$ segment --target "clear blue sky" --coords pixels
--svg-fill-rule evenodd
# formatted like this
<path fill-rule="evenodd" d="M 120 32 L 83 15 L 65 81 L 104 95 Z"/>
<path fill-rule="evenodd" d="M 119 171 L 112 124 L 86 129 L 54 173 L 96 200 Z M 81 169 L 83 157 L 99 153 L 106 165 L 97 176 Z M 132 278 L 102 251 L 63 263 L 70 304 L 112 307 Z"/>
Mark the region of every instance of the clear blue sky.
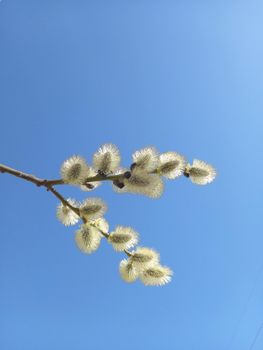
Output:
<path fill-rule="evenodd" d="M 1 231 L 0 236 L 0 349 L 7 350 L 161 349 L 170 350 L 249 350 L 254 342 L 253 350 L 263 350 L 263 331 L 255 338 L 263 320 L 262 134 L 263 126 L 263 48 L 262 1 L 138 0 L 71 1 L 1 0 L 0 5 L 0 111 L 1 120 L 0 162 L 43 177 L 57 178 L 62 161 L 73 154 L 83 155 L 90 161 L 93 153 L 102 143 L 113 142 L 121 148 L 124 165 L 129 165 L 132 151 L 148 145 L 155 145 L 161 152 L 174 150 L 183 154 L 190 160 L 198 158 L 214 164 L 219 174 L 215 182 L 205 187 L 192 185 L 185 177 L 167 183 L 163 197 L 157 200 L 131 195 L 117 195 L 107 183 L 92 194 L 104 198 L 110 207 L 106 217 L 113 229 L 116 224 L 133 226 L 140 234 L 142 245 L 156 248 L 161 254 L 162 262 L 176 271 L 172 283 L 162 288 L 146 287 L 139 283 L 128 285 L 119 278 L 118 265 L 124 255 L 115 253 L 105 241 L 97 253 L 89 256 L 82 254 L 74 244 L 74 228 L 63 227 L 55 217 L 56 199 L 42 189 L 5 174 L 0 176 Z M 83 199 L 87 194 L 64 186 L 61 191 L 64 195 Z"/>

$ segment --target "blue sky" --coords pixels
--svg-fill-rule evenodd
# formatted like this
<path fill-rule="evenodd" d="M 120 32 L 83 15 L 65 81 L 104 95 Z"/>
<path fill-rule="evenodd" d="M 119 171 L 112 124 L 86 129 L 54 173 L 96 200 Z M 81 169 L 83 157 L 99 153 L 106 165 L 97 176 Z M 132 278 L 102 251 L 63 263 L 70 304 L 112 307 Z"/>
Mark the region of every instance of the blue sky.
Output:
<path fill-rule="evenodd" d="M 117 195 L 107 183 L 92 194 L 104 198 L 109 207 L 106 217 L 113 229 L 116 224 L 133 226 L 140 234 L 142 245 L 156 248 L 161 254 L 162 263 L 171 267 L 175 273 L 172 283 L 162 288 L 146 287 L 138 283 L 127 285 L 119 278 L 118 265 L 123 256 L 114 252 L 106 241 L 94 255 L 86 256 L 75 247 L 74 228 L 64 228 L 55 217 L 57 200 L 41 188 L 7 175 L 0 175 L 1 207 L 0 262 L 1 277 L 0 300 L 0 346 L 2 350 L 91 349 L 116 349 L 245 350 L 259 350 L 263 348 L 263 332 L 257 334 L 263 321 L 262 188 L 263 73 L 262 16 L 262 1 L 165 1 L 116 1 L 1 0 L 0 5 L 0 104 L 1 126 L 0 149 L 1 163 L 47 178 L 58 178 L 61 162 L 73 154 L 83 155 L 90 161 L 93 153 L 102 143 L 111 142 L 119 146 L 125 166 L 130 165 L 132 152 L 144 146 L 155 145 L 161 152 L 175 150 L 185 155 L 188 159 L 199 158 L 213 164 L 218 170 L 217 180 L 209 186 L 195 186 L 185 178 L 167 182 L 164 195 L 158 200 L 132 195 Z M 61 187 L 63 195 L 84 199 L 86 194 L 73 188 Z"/>

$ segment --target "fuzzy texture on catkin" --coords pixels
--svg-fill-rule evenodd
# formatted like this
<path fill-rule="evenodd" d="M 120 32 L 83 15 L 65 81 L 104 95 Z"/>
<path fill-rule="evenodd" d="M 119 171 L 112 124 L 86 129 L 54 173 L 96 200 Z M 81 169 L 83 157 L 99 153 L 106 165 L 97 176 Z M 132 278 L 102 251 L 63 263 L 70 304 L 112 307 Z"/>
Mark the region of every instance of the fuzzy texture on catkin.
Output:
<path fill-rule="evenodd" d="M 150 248 L 142 247 L 138 247 L 135 251 L 131 252 L 132 256 L 130 258 L 131 261 L 136 270 L 140 271 L 144 271 L 146 269 L 150 267 L 158 264 L 159 260 L 159 254 L 154 250 Z"/>
<path fill-rule="evenodd" d="M 155 170 L 158 164 L 159 159 L 159 155 L 157 150 L 153 147 L 146 147 L 133 153 L 132 157 L 136 168 L 149 172 Z"/>
<path fill-rule="evenodd" d="M 116 251 L 122 251 L 128 249 L 132 247 L 138 243 L 138 233 L 131 228 L 132 227 L 116 226 L 115 231 L 111 232 L 108 238 L 108 240 Z"/>
<path fill-rule="evenodd" d="M 101 181 L 96 181 L 88 182 L 86 181 L 80 186 L 81 190 L 86 191 L 91 191 L 95 189 L 99 186 L 101 185 Z M 94 177 L 97 175 L 97 171 L 94 169 L 90 167 L 87 176 L 88 174 L 87 178 Z"/>
<path fill-rule="evenodd" d="M 95 220 L 103 216 L 107 209 L 107 206 L 104 201 L 99 198 L 87 198 L 80 206 L 80 213 L 81 217 L 83 217 L 87 220 Z"/>
<path fill-rule="evenodd" d="M 102 236 L 97 228 L 94 227 L 88 224 L 85 224 L 81 225 L 80 229 L 76 231 L 75 240 L 78 247 L 83 253 L 90 254 L 97 250 L 100 244 Z"/>
<path fill-rule="evenodd" d="M 75 225 L 80 219 L 78 215 L 72 210 L 68 207 L 60 203 L 57 207 L 57 217 L 60 222 L 66 226 L 68 226 Z M 74 199 L 68 198 L 67 201 L 70 204 L 74 207 L 78 207 L 79 205 Z"/>
<path fill-rule="evenodd" d="M 167 267 L 159 265 L 157 265 L 149 268 L 143 271 L 139 276 L 141 280 L 145 285 L 156 286 L 160 286 L 165 284 L 171 281 L 172 271 Z"/>
<path fill-rule="evenodd" d="M 186 164 L 185 158 L 181 155 L 175 152 L 168 152 L 160 154 L 159 163 L 157 170 L 157 173 L 169 179 L 174 179 L 177 177 L 182 175 L 184 171 Z"/>
<path fill-rule="evenodd" d="M 103 218 L 100 218 L 90 222 L 93 225 L 101 231 L 106 234 L 109 232 L 109 225 L 105 218 L 101 217 Z"/>
<path fill-rule="evenodd" d="M 121 193 L 129 193 L 140 194 L 145 195 L 151 198 L 155 199 L 159 198 L 162 194 L 164 190 L 164 185 L 163 181 L 159 175 L 155 174 L 150 174 L 143 171 L 139 169 L 135 168 L 132 172 L 130 178 L 126 179 L 125 177 L 123 180 L 124 186 L 123 188 L 119 188 L 116 186 L 113 187 L 116 192 Z"/>
<path fill-rule="evenodd" d="M 68 159 L 64 161 L 61 167 L 61 176 L 64 182 L 67 183 L 71 184 L 80 185 L 84 183 L 86 178 L 88 177 L 89 169 L 85 159 L 83 157 L 77 156 L 73 156 Z"/>
<path fill-rule="evenodd" d="M 130 283 L 134 282 L 138 277 L 138 272 L 133 265 L 130 259 L 123 259 L 120 263 L 119 267 L 119 271 L 122 279 L 127 282 Z"/>
<path fill-rule="evenodd" d="M 99 149 L 94 155 L 93 158 L 93 165 L 96 170 L 101 172 L 105 174 L 108 174 L 113 172 L 117 170 L 120 164 L 121 156 L 120 158 L 120 153 L 118 149 L 115 145 L 111 144 L 103 144 Z"/>
<path fill-rule="evenodd" d="M 186 172 L 188 173 L 190 178 L 193 183 L 200 185 L 205 185 L 210 183 L 214 180 L 216 176 L 216 172 L 215 168 L 211 165 L 206 163 L 203 161 L 195 159 L 192 165 L 188 164 L 186 168 Z"/>

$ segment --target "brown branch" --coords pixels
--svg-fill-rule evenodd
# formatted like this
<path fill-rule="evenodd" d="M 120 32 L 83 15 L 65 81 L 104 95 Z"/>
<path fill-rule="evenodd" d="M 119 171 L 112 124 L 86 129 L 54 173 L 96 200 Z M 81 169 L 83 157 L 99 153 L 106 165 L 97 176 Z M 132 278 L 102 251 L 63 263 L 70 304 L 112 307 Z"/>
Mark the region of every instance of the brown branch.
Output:
<path fill-rule="evenodd" d="M 12 175 L 25 180 L 33 183 L 37 185 L 38 186 L 42 186 L 50 188 L 51 186 L 58 185 L 67 184 L 61 179 L 48 180 L 40 178 L 39 178 L 31 174 L 28 174 L 24 172 L 17 170 L 2 164 L 0 164 L 0 172 L 3 173 L 8 173 Z M 115 175 L 111 175 L 105 176 L 99 174 L 97 175 L 92 177 L 88 177 L 85 181 L 85 183 L 91 182 L 102 181 L 113 181 L 122 178 L 124 174 Z"/>
<path fill-rule="evenodd" d="M 111 175 L 103 176 L 99 174 L 98 175 L 86 178 L 84 183 L 88 183 L 100 181 L 112 181 L 123 178 L 124 174 L 115 175 Z M 46 184 L 51 186 L 58 185 L 67 184 L 62 180 L 64 179 L 56 179 L 52 180 L 46 180 Z"/>
<path fill-rule="evenodd" d="M 44 187 L 63 203 L 66 206 L 76 213 L 82 219 L 85 224 L 86 220 L 80 216 L 80 212 L 79 208 L 77 208 L 71 205 L 58 191 L 53 188 L 54 185 L 65 184 L 62 179 L 54 180 L 47 180 L 39 178 L 31 174 L 28 174 L 23 172 L 4 165 L 0 163 L 0 173 L 7 173 L 14 176 L 27 181 L 33 183 L 39 187 L 42 186 Z M 123 177 L 124 173 L 119 175 L 106 176 L 98 175 L 86 179 L 86 182 L 90 182 L 108 180 L 112 181 Z M 99 229 L 102 235 L 108 240 L 109 234 L 104 232 Z M 127 250 L 124 250 L 124 253 L 129 257 L 133 255 Z M 91 225 L 95 227 L 95 225 Z"/>
<path fill-rule="evenodd" d="M 37 185 L 37 186 L 41 186 L 44 185 L 45 180 L 43 179 L 41 179 L 33 175 L 29 174 L 23 172 L 1 164 L 0 165 L 0 172 L 3 173 L 8 173 L 19 178 L 29 181 Z"/>
<path fill-rule="evenodd" d="M 33 183 L 40 187 L 41 186 L 43 186 L 62 202 L 65 206 L 69 207 L 72 210 L 78 215 L 79 215 L 79 209 L 73 206 L 57 191 L 52 187 L 52 182 L 54 181 L 48 181 L 44 179 L 39 178 L 33 175 L 25 173 L 4 165 L 0 163 L 0 172 L 5 173 L 7 173 L 22 179 Z"/>
<path fill-rule="evenodd" d="M 52 187 L 50 186 L 46 186 L 48 191 L 49 191 L 60 200 L 63 204 L 64 205 L 68 207 L 73 211 L 79 216 L 80 216 L 80 213 L 79 208 L 77 208 L 71 205 L 61 194 Z"/>

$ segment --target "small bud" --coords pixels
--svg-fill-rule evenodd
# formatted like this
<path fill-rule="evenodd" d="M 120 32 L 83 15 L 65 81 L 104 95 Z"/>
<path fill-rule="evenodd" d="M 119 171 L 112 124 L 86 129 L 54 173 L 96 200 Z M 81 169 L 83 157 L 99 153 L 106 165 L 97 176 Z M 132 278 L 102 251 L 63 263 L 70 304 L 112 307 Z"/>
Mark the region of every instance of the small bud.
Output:
<path fill-rule="evenodd" d="M 183 173 L 185 177 L 189 178 L 190 175 L 189 174 L 187 170 L 187 167 L 184 171 L 184 173 Z"/>
<path fill-rule="evenodd" d="M 91 184 L 91 183 L 87 183 L 83 186 L 86 186 L 89 190 L 93 190 L 94 189 L 94 185 Z"/>
<path fill-rule="evenodd" d="M 129 179 L 131 176 L 131 172 L 130 171 L 126 171 L 123 176 L 127 179 Z"/>
<path fill-rule="evenodd" d="M 114 180 L 113 182 L 114 186 L 119 187 L 117 188 L 121 189 L 125 186 L 124 183 L 119 180 Z"/>
<path fill-rule="evenodd" d="M 98 172 L 99 175 L 103 177 L 107 177 L 107 173 L 106 173 L 103 171 L 99 169 Z"/>
<path fill-rule="evenodd" d="M 130 170 L 133 171 L 136 166 L 136 163 L 132 163 L 130 166 Z"/>

